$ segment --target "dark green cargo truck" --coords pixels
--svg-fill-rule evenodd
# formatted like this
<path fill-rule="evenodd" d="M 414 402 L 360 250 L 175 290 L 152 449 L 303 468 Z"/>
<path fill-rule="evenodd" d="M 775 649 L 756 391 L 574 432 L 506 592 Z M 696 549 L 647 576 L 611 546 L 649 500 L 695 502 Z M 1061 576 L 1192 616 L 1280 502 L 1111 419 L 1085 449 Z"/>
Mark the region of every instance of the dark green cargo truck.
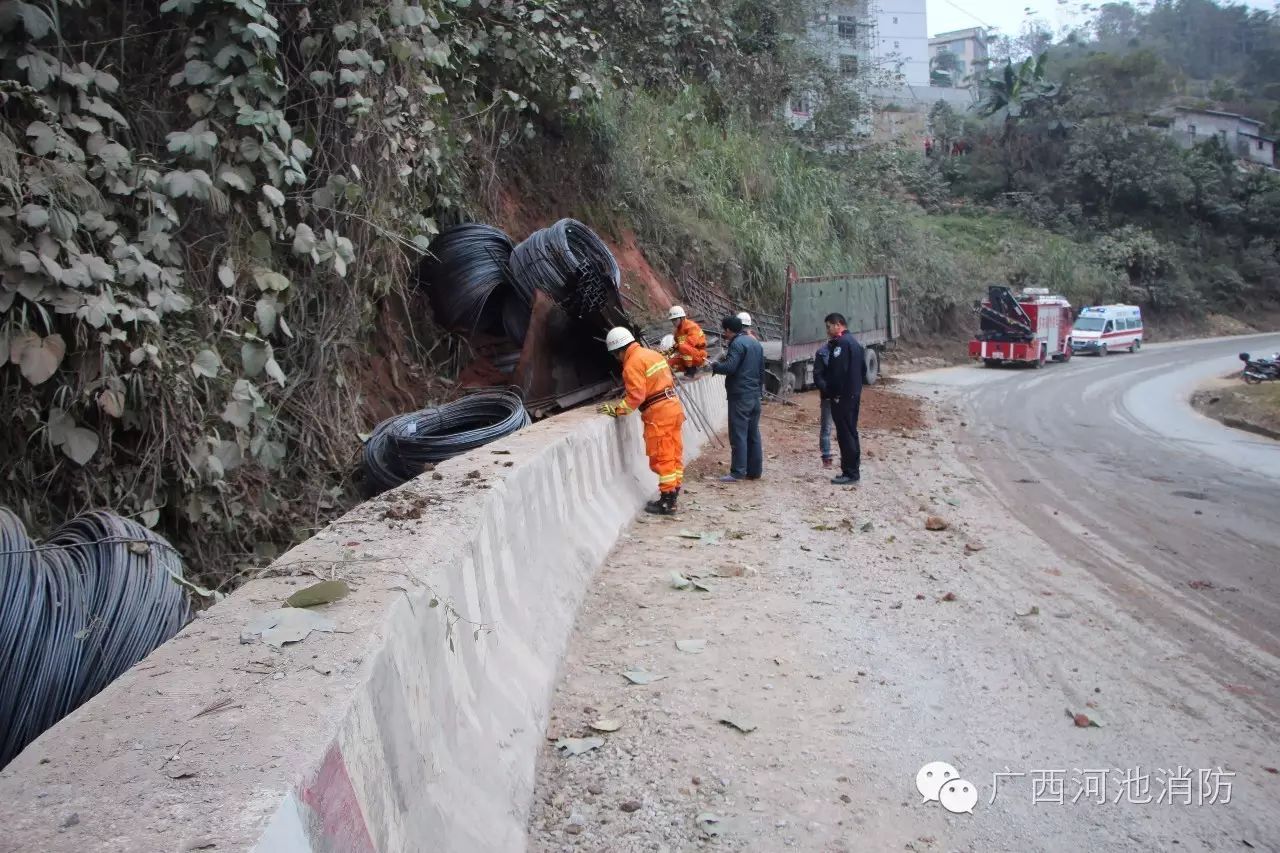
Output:
<path fill-rule="evenodd" d="M 793 267 L 788 267 L 781 327 L 781 340 L 763 341 L 771 391 L 784 396 L 791 392 L 811 387 L 813 383 L 813 360 L 817 351 L 827 340 L 825 317 L 833 312 L 846 316 L 851 333 L 866 349 L 864 380 L 869 385 L 878 380 L 882 353 L 901 334 L 898 281 L 895 276 L 855 274 L 809 277 L 799 277 Z"/>

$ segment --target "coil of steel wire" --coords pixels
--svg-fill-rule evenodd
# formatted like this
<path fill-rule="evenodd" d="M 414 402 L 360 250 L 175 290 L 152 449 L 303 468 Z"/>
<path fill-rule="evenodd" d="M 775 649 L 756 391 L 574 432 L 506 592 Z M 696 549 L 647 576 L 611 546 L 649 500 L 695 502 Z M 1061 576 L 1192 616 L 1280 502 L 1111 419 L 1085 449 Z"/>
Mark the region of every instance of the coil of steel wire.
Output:
<path fill-rule="evenodd" d="M 517 344 L 523 345 L 529 331 L 532 310 L 530 305 L 525 303 L 522 297 L 513 290 L 504 300 L 502 311 L 502 326 L 507 336 Z"/>
<path fill-rule="evenodd" d="M 441 462 L 511 434 L 530 424 L 530 419 L 520 396 L 513 391 L 497 390 L 475 393 L 446 404 L 394 417 L 380 423 L 365 443 L 363 460 L 367 485 L 376 493 L 387 491 L 423 473 L 427 465 Z"/>
<path fill-rule="evenodd" d="M 437 323 L 449 329 L 470 334 L 478 331 L 501 332 L 503 328 L 503 305 L 512 289 L 509 279 L 508 259 L 514 246 L 512 240 L 498 228 L 478 223 L 467 223 L 444 230 L 431 241 L 428 255 L 419 266 L 419 281 L 425 286 Z"/>
<path fill-rule="evenodd" d="M 178 632 L 191 617 L 188 596 L 176 580 L 182 577 L 181 559 L 165 539 L 136 523 L 107 512 L 88 513 L 64 524 L 46 544 L 33 543 L 19 518 L 0 506 L 0 768 L 39 735 L 102 690 L 108 684 Z"/>
<path fill-rule="evenodd" d="M 616 260 L 601 239 L 586 225 L 571 219 L 562 219 L 550 227 L 535 232 L 513 249 L 508 262 L 514 287 L 523 300 L 532 306 L 534 290 L 542 290 L 575 317 L 580 318 L 608 304 L 620 305 L 619 291 L 621 276 Z"/>

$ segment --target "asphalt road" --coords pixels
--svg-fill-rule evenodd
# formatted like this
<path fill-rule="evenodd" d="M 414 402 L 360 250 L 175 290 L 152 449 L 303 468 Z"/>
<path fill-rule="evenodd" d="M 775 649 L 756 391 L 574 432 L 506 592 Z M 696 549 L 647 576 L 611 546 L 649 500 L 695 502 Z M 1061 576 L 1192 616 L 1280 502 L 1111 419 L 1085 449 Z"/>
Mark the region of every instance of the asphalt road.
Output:
<path fill-rule="evenodd" d="M 953 396 L 965 420 L 959 437 L 977 477 L 986 481 L 1012 513 L 1057 552 L 1083 565 L 1116 597 L 1117 604 L 1150 624 L 1154 637 L 1171 641 L 1167 660 L 1177 659 L 1200 670 L 1187 684 L 1188 691 L 1202 690 L 1206 681 L 1245 698 L 1270 722 L 1280 721 L 1280 443 L 1228 428 L 1195 412 L 1187 402 L 1196 385 L 1240 368 L 1237 353 L 1280 350 L 1280 334 L 1149 346 L 1138 353 L 1078 358 L 1038 370 L 962 367 L 911 375 L 908 387 L 932 395 Z"/>

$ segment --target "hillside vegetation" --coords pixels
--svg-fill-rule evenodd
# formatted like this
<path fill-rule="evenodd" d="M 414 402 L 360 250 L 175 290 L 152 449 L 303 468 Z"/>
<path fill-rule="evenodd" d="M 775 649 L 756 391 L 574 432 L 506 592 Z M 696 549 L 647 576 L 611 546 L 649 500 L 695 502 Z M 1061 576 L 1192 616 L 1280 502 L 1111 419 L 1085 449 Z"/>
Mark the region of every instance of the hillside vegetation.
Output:
<path fill-rule="evenodd" d="M 459 347 L 413 294 L 413 269 L 433 234 L 447 224 L 491 215 L 515 185 L 530 204 L 572 213 L 601 230 L 633 229 L 651 263 L 671 278 L 711 281 L 750 305 L 776 305 L 788 260 L 806 274 L 887 269 L 900 275 L 911 331 L 924 333 L 965 328 L 967 306 L 989 281 L 1042 284 L 1082 302 L 1133 294 L 1163 310 L 1193 310 L 1221 285 L 1240 306 L 1275 295 L 1276 184 L 1270 176 L 1238 173 L 1222 156 L 1162 148 L 1150 133 L 1128 171 L 1075 82 L 1044 80 L 1043 101 L 989 117 L 937 115 L 936 133 L 972 141 L 971 155 L 937 158 L 865 144 L 828 146 L 861 103 L 802 43 L 805 3 L 756 0 L 629 0 L 614 4 L 497 0 L 266 2 L 262 0 L 53 0 L 47 3 L 0 0 L 0 179 L 0 414 L 0 498 L 39 531 L 88 507 L 107 507 L 157 528 L 178 545 L 197 576 L 224 589 L 359 498 L 349 484 L 361 434 L 390 408 L 423 406 L 457 367 Z M 820 96 L 819 127 L 795 133 L 780 120 L 778 104 L 796 86 Z M 1100 59 L 1081 47 L 1079 80 L 1095 80 Z M 1175 162 L 1190 179 L 1153 182 Z M 1091 86 L 1092 98 L 1123 87 Z"/>

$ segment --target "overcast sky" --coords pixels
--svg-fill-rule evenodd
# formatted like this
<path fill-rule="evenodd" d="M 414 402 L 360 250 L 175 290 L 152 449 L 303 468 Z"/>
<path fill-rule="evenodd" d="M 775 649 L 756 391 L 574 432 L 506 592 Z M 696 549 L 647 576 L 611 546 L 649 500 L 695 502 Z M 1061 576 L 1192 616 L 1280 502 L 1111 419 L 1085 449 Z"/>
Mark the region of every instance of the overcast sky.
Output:
<path fill-rule="evenodd" d="M 928 29 L 931 36 L 943 32 L 982 26 L 999 28 L 1003 33 L 1013 35 L 1019 33 L 1027 16 L 1024 10 L 1029 6 L 1034 10 L 1034 16 L 1043 19 L 1055 33 L 1061 27 L 1071 24 L 1076 20 L 1068 9 L 1079 5 L 1077 0 L 1062 4 L 1054 0 L 995 0 L 927 0 Z M 1275 0 L 1247 0 L 1247 5 L 1263 9 L 1275 8 Z"/>

